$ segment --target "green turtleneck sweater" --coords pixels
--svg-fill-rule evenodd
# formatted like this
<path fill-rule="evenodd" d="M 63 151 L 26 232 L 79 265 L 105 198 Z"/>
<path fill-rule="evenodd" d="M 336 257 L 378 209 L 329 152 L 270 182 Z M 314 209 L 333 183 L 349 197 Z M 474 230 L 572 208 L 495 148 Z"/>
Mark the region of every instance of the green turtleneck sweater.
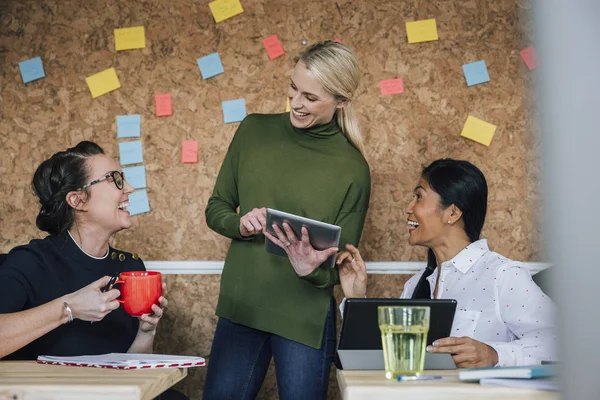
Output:
<path fill-rule="evenodd" d="M 358 245 L 369 203 L 370 193 L 370 177 L 368 164 L 362 155 L 339 130 L 335 122 L 307 129 L 297 129 L 291 124 L 289 113 L 268 115 L 254 114 L 247 116 L 240 125 L 227 152 L 206 209 L 207 224 L 210 228 L 232 240 L 225 262 L 217 310 L 218 316 L 252 328 L 275 334 L 320 349 L 326 319 L 334 285 L 340 282 L 337 268 L 321 266 L 306 277 L 297 276 L 287 258 L 267 253 L 264 248 L 265 237 L 261 235 L 243 239 L 239 231 L 240 218 L 254 208 L 267 207 L 341 226 L 340 250 L 348 243 Z"/>

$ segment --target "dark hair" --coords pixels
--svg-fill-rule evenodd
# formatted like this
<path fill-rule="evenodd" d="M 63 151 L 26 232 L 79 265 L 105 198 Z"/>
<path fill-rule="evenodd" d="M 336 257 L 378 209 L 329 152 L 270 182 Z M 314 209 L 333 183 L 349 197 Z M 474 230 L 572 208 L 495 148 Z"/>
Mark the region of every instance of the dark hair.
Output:
<path fill-rule="evenodd" d="M 40 210 L 36 219 L 36 224 L 38 228 L 51 234 L 61 234 L 66 232 L 72 225 L 74 221 L 74 209 L 66 202 L 66 196 L 69 192 L 74 191 L 86 184 L 89 178 L 86 163 L 88 157 L 99 154 L 104 154 L 103 149 L 94 142 L 82 141 L 74 147 L 57 153 L 40 164 L 35 173 L 31 183 L 40 203 Z"/>
<path fill-rule="evenodd" d="M 438 159 L 423 169 L 421 176 L 440 197 L 440 206 L 445 209 L 453 204 L 461 210 L 465 232 L 471 242 L 478 241 L 486 218 L 488 189 L 486 180 L 482 172 L 474 165 L 467 161 L 448 159 Z M 431 248 L 428 252 L 428 267 L 432 268 L 437 265 L 437 261 Z"/>

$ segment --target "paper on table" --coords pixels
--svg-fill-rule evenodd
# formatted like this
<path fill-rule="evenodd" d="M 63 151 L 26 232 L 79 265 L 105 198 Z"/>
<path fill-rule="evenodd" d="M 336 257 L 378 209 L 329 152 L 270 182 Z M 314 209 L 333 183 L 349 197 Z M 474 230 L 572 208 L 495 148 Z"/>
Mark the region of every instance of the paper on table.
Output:
<path fill-rule="evenodd" d="M 239 14 L 243 12 L 243 9 L 239 0 L 215 0 L 217 1 L 210 2 L 209 6 L 214 18 L 216 23 L 222 22 L 222 21 L 232 17 Z"/>
<path fill-rule="evenodd" d="M 480 380 L 480 385 L 491 386 L 498 386 L 520 388 L 525 388 L 543 390 L 549 390 L 558 391 L 560 388 L 557 380 L 553 378 L 524 379 L 513 378 L 484 378 Z"/>
<path fill-rule="evenodd" d="M 160 368 L 185 368 L 205 365 L 205 361 L 203 357 L 153 354 L 110 353 L 110 354 L 68 357 L 46 356 L 38 356 L 37 361 L 42 363 L 94 367 L 114 368 L 121 369 Z"/>

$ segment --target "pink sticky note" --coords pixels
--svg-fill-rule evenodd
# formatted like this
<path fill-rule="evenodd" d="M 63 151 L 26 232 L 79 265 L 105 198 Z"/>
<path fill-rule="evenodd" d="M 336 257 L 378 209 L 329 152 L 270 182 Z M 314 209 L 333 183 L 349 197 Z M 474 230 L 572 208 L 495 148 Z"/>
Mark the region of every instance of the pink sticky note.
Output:
<path fill-rule="evenodd" d="M 535 48 L 532 46 L 529 47 L 524 49 L 519 53 L 526 64 L 529 70 L 533 70 L 533 69 L 537 68 L 539 62 Z"/>
<path fill-rule="evenodd" d="M 169 94 L 158 94 L 155 96 L 156 108 L 156 116 L 160 117 L 161 116 L 172 116 L 171 95 Z"/>
<path fill-rule="evenodd" d="M 182 144 L 182 163 L 198 163 L 198 142 L 194 140 L 184 140 Z"/>
<path fill-rule="evenodd" d="M 338 43 L 342 43 L 341 40 L 342 39 L 336 38 L 333 40 L 333 42 Z"/>
<path fill-rule="evenodd" d="M 403 82 L 402 78 L 397 78 L 393 79 L 384 80 L 380 81 L 380 86 L 381 94 L 384 96 L 396 94 L 400 94 L 404 92 Z"/>
<path fill-rule="evenodd" d="M 281 56 L 284 54 L 284 50 L 276 34 L 268 37 L 263 40 L 263 44 L 269 56 L 270 60 L 272 60 Z"/>

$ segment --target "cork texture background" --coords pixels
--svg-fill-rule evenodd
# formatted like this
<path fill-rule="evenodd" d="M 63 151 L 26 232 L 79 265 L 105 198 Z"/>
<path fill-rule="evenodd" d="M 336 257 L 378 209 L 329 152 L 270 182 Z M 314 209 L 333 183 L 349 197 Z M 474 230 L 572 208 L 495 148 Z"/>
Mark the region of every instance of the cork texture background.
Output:
<path fill-rule="evenodd" d="M 539 168 L 536 159 L 540 148 L 533 89 L 535 71 L 528 71 L 518 52 L 533 43 L 529 1 L 521 0 L 306 1 L 242 0 L 245 12 L 216 25 L 205 0 L 88 1 L 78 0 L 4 0 L 0 8 L 0 253 L 43 234 L 34 226 L 38 205 L 29 185 L 35 169 L 45 158 L 82 140 L 94 140 L 117 159 L 116 115 L 141 114 L 143 151 L 151 213 L 135 216 L 134 228 L 116 235 L 113 246 L 138 253 L 146 260 L 223 260 L 230 242 L 206 227 L 204 210 L 225 152 L 238 124 L 224 124 L 220 102 L 244 97 L 248 113 L 283 113 L 292 59 L 307 43 L 338 37 L 357 53 L 363 76 L 354 100 L 360 118 L 372 173 L 372 197 L 361 246 L 366 261 L 424 261 L 425 250 L 408 246 L 405 210 L 422 167 L 437 158 L 448 157 L 470 160 L 484 170 L 490 189 L 488 212 L 484 233 L 493 249 L 515 260 L 543 261 L 538 216 L 540 212 Z M 208 355 L 216 321 L 214 313 L 219 287 L 219 276 L 167 276 L 172 304 L 158 336 L 157 351 Z M 459 136 L 469 114 L 499 126 L 489 148 Z M 436 17 L 440 41 L 408 45 L 405 22 Z M 114 51 L 114 28 L 144 25 L 147 48 L 121 52 Z M 93 100 L 84 78 L 114 66 L 122 88 Z M 368 291 L 375 297 L 398 296 L 406 277 L 375 276 Z M 47 78 L 23 85 L 17 63 L 38 56 L 42 58 Z M 467 88 L 462 64 L 485 59 L 491 82 Z M 195 59 L 219 51 L 226 73 L 203 81 Z M 287 54 L 270 62 L 261 40 L 277 33 Z M 406 93 L 383 97 L 379 91 L 379 80 L 403 77 Z M 154 94 L 172 93 L 173 116 L 156 118 Z M 193 398 L 199 398 L 205 370 L 194 370 L 181 386 Z M 199 163 L 181 164 L 182 140 L 199 140 Z M 274 398 L 276 391 L 272 370 L 261 392 L 262 398 Z"/>

